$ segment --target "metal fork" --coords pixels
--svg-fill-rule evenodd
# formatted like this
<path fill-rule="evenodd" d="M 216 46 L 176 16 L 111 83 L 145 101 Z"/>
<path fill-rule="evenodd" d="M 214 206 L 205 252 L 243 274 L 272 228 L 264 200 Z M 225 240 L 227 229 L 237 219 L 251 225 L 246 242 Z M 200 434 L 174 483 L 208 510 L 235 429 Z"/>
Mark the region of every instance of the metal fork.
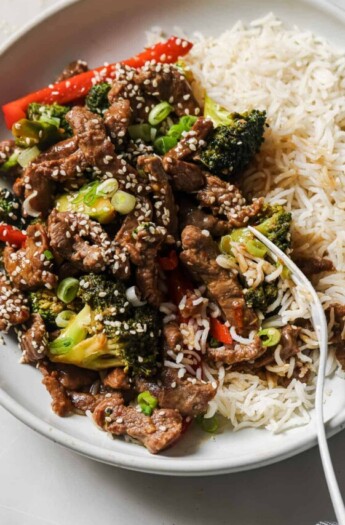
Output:
<path fill-rule="evenodd" d="M 345 512 L 344 503 L 338 485 L 329 451 L 325 429 L 323 413 L 323 404 L 324 382 L 328 348 L 328 334 L 326 317 L 322 306 L 314 287 L 304 274 L 290 258 L 256 229 L 250 226 L 248 228 L 256 238 L 258 238 L 270 251 L 274 259 L 282 262 L 291 271 L 291 277 L 295 284 L 304 288 L 310 295 L 312 323 L 318 339 L 320 354 L 317 379 L 315 404 L 317 435 L 319 449 L 324 472 L 334 510 L 338 521 L 338 525 L 345 525 Z"/>

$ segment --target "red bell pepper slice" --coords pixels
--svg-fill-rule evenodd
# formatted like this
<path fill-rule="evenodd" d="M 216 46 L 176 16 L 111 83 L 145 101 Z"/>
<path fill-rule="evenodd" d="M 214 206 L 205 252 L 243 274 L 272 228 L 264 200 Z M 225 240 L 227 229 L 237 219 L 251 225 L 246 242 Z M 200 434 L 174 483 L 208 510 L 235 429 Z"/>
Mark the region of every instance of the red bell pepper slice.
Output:
<path fill-rule="evenodd" d="M 211 317 L 210 320 L 211 329 L 210 330 L 211 336 L 224 344 L 231 344 L 233 341 L 228 327 L 222 323 L 217 319 Z"/>
<path fill-rule="evenodd" d="M 48 104 L 56 103 L 63 104 L 70 103 L 86 95 L 93 85 L 109 78 L 114 78 L 116 64 L 111 64 L 102 66 L 90 71 L 75 76 L 71 78 L 44 88 L 2 106 L 3 111 L 7 127 L 10 129 L 14 123 L 26 116 L 26 110 L 29 104 L 33 102 Z M 129 59 L 122 61 L 121 64 L 133 67 L 141 67 L 148 61 L 155 60 L 156 62 L 169 63 L 173 63 L 177 61 L 180 56 L 184 56 L 192 48 L 193 44 L 185 40 L 173 36 L 164 42 L 160 42 Z"/>
<path fill-rule="evenodd" d="M 5 224 L 0 224 L 0 241 L 6 242 L 10 244 L 15 246 L 20 247 L 25 243 L 27 236 L 24 234 L 19 230 L 9 225 Z"/>
<path fill-rule="evenodd" d="M 159 257 L 158 261 L 160 266 L 162 270 L 167 271 L 171 271 L 176 269 L 178 265 L 179 260 L 177 254 L 175 250 L 172 250 L 167 257 Z"/>

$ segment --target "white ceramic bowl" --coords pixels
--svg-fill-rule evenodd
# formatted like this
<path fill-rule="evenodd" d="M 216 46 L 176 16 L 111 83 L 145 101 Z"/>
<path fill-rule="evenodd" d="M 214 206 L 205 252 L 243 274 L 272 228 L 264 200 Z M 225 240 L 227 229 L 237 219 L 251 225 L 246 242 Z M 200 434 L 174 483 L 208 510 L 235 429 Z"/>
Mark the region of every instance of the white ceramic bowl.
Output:
<path fill-rule="evenodd" d="M 0 52 L 0 104 L 48 84 L 66 63 L 76 58 L 86 59 L 92 67 L 129 56 L 141 50 L 145 42 L 145 31 L 156 24 L 163 27 L 167 33 L 173 33 L 174 26 L 179 26 L 188 32 L 199 30 L 207 34 L 217 34 L 229 27 L 240 18 L 249 21 L 272 11 L 289 24 L 296 24 L 324 36 L 340 46 L 344 42 L 345 18 L 343 11 L 324 1 L 280 0 L 247 0 L 243 3 L 232 0 L 175 0 L 169 3 L 158 0 L 101 0 L 84 0 L 80 2 L 66 1 L 61 9 L 53 8 L 11 39 Z M 56 442 L 97 460 L 130 469 L 162 474 L 181 475 L 215 474 L 255 468 L 286 458 L 313 446 L 316 442 L 314 423 L 279 435 L 272 435 L 264 430 L 245 430 L 235 433 L 229 430 L 211 439 L 197 429 L 191 431 L 173 448 L 158 456 L 152 456 L 144 448 L 118 440 L 111 440 L 86 418 L 78 416 L 62 419 L 51 413 L 49 396 L 41 384 L 41 374 L 32 367 L 18 364 L 20 352 L 14 339 L 6 338 L 6 346 L 0 349 L 0 403 L 27 425 Z M 326 386 L 333 391 L 326 401 L 325 410 L 329 434 L 341 430 L 345 423 L 345 381 L 335 377 Z M 9 135 L 2 124 L 1 138 Z"/>

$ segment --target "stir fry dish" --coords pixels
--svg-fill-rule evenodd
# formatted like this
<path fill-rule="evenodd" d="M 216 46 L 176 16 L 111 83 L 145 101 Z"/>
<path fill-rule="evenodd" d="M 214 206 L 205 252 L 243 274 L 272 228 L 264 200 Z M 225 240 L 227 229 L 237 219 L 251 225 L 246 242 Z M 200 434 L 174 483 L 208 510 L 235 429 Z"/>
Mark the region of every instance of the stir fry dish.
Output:
<path fill-rule="evenodd" d="M 286 253 L 291 253 L 291 213 L 283 206 L 243 193 L 241 176 L 259 154 L 268 128 L 265 111 L 251 108 L 244 112 L 229 112 L 206 95 L 196 96 L 195 81 L 183 58 L 193 46 L 185 40 L 173 37 L 126 61 L 89 70 L 85 61 L 72 62 L 50 86 L 3 106 L 4 117 L 14 137 L 0 143 L 0 235 L 2 271 L 0 275 L 0 330 L 6 333 L 14 326 L 22 353 L 21 363 L 36 367 L 43 376 L 42 382 L 52 398 L 52 409 L 59 417 L 86 413 L 104 431 L 144 445 L 151 453 L 158 453 L 175 443 L 192 423 L 211 433 L 218 432 L 219 412 L 215 401 L 227 375 L 255 377 L 286 389 L 292 381 L 309 382 L 312 372 L 311 360 L 302 337 L 304 328 L 311 330 L 310 321 L 296 317 L 293 322 L 280 310 L 287 293 L 308 302 L 296 288 L 283 264 L 272 259 L 265 246 L 248 231 L 248 224 L 255 227 Z M 299 260 L 309 274 L 332 269 L 330 260 Z"/>

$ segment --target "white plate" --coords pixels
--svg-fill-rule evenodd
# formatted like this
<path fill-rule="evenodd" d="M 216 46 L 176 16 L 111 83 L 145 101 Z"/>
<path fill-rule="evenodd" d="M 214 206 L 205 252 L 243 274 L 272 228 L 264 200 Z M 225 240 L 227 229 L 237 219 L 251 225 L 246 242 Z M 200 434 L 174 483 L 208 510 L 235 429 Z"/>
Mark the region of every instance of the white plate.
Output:
<path fill-rule="evenodd" d="M 0 104 L 47 84 L 68 61 L 77 58 L 84 58 L 93 66 L 130 56 L 141 49 L 145 41 L 145 31 L 154 25 L 160 25 L 169 33 L 173 33 L 173 27 L 177 25 L 190 32 L 196 30 L 209 34 L 219 34 L 240 18 L 249 21 L 272 11 L 288 23 L 312 30 L 339 45 L 344 42 L 345 16 L 343 11 L 323 1 L 291 1 L 248 0 L 241 2 L 229 0 L 176 0 L 170 2 L 159 0 L 85 0 L 77 3 L 73 1 L 64 2 L 64 8 L 59 11 L 55 7 L 25 30 L 13 37 L 0 56 Z M 307 426 L 278 435 L 272 435 L 263 430 L 250 429 L 235 433 L 230 430 L 210 439 L 196 429 L 190 432 L 172 449 L 159 456 L 152 456 L 144 448 L 118 440 L 111 440 L 83 417 L 59 418 L 50 411 L 50 397 L 41 384 L 41 374 L 32 367 L 17 364 L 21 353 L 13 339 L 7 338 L 5 347 L 0 349 L 0 403 L 30 427 L 58 443 L 97 460 L 130 469 L 162 474 L 183 475 L 217 474 L 255 468 L 284 459 L 313 446 L 317 442 L 313 421 Z M 335 378 L 327 383 L 327 390 L 332 390 L 326 401 L 325 410 L 329 433 L 339 432 L 345 425 L 345 381 Z M 4 139 L 9 134 L 2 126 L 1 135 Z"/>

